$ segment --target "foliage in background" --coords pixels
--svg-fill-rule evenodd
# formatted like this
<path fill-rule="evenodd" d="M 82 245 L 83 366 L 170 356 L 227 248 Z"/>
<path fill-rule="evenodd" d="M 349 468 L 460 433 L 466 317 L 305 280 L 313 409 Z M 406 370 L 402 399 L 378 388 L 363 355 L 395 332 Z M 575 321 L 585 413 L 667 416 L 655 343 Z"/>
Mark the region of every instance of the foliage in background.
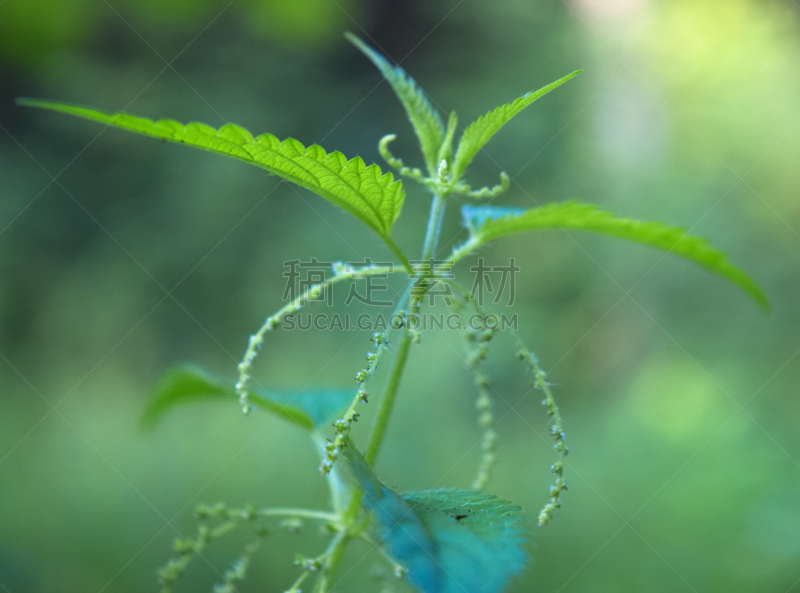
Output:
<path fill-rule="evenodd" d="M 452 282 L 447 269 L 488 242 L 513 233 L 551 228 L 591 231 L 635 241 L 686 257 L 738 284 L 765 308 L 768 301 L 747 274 L 727 263 L 724 254 L 686 232 L 660 223 L 621 219 L 583 203 L 550 204 L 523 212 L 488 206 L 461 209 L 471 237 L 440 264 L 434 259 L 449 196 L 492 200 L 508 189 L 509 179 L 503 171 L 499 186 L 472 190 L 462 178 L 469 164 L 494 135 L 523 109 L 580 73 L 581 69 L 482 116 L 464 130 L 454 151 L 453 142 L 458 120 L 454 111 L 445 130 L 439 115 L 419 86 L 398 66 L 391 67 L 384 58 L 353 35 L 347 37 L 377 66 L 396 92 L 418 137 L 428 173 L 404 165 L 388 148 L 394 134 L 380 141 L 381 154 L 402 175 L 418 182 L 434 194 L 421 259 L 416 268 L 391 237 L 392 227 L 400 214 L 405 194 L 401 183 L 375 165 L 367 166 L 360 157 L 349 159 L 340 152 L 327 152 L 316 144 L 306 147 L 294 138 L 281 141 L 269 133 L 257 136 L 230 122 L 217 130 L 201 123 L 182 124 L 172 120 L 151 120 L 122 113 L 108 114 L 89 108 L 29 99 L 19 100 L 20 105 L 57 111 L 137 133 L 229 156 L 262 168 L 316 194 L 349 213 L 377 234 L 401 262 L 391 267 L 370 265 L 356 269 L 334 264 L 334 277 L 307 289 L 274 314 L 251 336 L 245 356 L 238 366 L 239 380 L 232 391 L 198 370 L 181 368 L 171 371 L 143 417 L 151 425 L 169 407 L 198 400 L 237 396 L 245 414 L 257 406 L 305 429 L 322 448 L 321 472 L 329 477 L 330 510 L 267 507 L 243 512 L 245 519 L 261 515 L 322 519 L 332 535 L 330 545 L 320 554 L 295 560 L 302 571 L 288 591 L 294 593 L 315 573 L 314 592 L 326 593 L 336 585 L 338 572 L 347 544 L 360 538 L 372 541 L 367 533 L 372 530 L 397 574 L 420 593 L 499 593 L 524 565 L 519 508 L 475 490 L 438 489 L 397 495 L 377 480 L 371 469 L 383 441 L 412 344 L 418 343 L 422 334 L 410 323 L 419 316 L 428 288 L 439 281 L 463 291 L 461 298 L 482 313 L 474 295 Z M 252 366 L 266 336 L 337 282 L 396 270 L 411 274 L 405 302 L 395 311 L 392 328 L 401 332 L 393 367 L 369 441 L 361 454 L 351 438 L 351 428 L 361 415 L 355 411 L 368 402 L 367 386 L 390 343 L 390 331 L 372 334 L 376 350 L 367 354 L 368 366 L 355 374 L 358 388 L 347 410 L 333 424 L 333 439 L 314 429 L 346 401 L 333 392 L 281 401 L 267 393 L 253 393 Z M 545 374 L 534 355 L 521 342 L 519 357 L 530 365 L 536 387 L 543 391 L 558 460 L 550 469 L 555 476 L 547 505 L 539 512 L 539 526 L 548 525 L 567 488 L 564 476 L 567 448 L 561 418 Z M 203 527 L 195 540 L 178 540 L 174 547 L 181 555 L 159 572 L 163 593 L 169 593 L 194 556 L 200 555 L 207 544 L 237 526 L 230 521 L 212 530 Z M 487 445 L 474 485 L 485 486 L 495 458 L 490 400 L 483 375 L 478 379 L 480 420 Z M 243 580 L 259 542 L 248 544 L 217 590 L 234 591 L 236 582 Z M 496 329 L 483 327 L 480 340 L 488 345 Z M 342 454 L 348 460 L 342 476 L 334 465 Z M 465 332 L 468 344 L 477 340 L 473 327 Z M 355 479 L 350 490 L 343 488 L 342 478 Z M 475 351 L 474 356 L 485 358 L 486 349 Z M 263 540 L 268 531 L 260 526 L 258 532 Z M 365 517 L 362 508 L 373 512 Z"/>
<path fill-rule="evenodd" d="M 534 568 L 509 588 L 578 591 L 626 587 L 671 592 L 685 586 L 786 592 L 797 579 L 796 437 L 798 361 L 786 362 L 797 347 L 798 235 L 796 134 L 791 125 L 797 112 L 797 11 L 789 4 L 736 1 L 686 5 L 660 1 L 628 3 L 616 13 L 600 14 L 606 4 L 463 3 L 428 37 L 452 6 L 370 4 L 359 19 L 395 60 L 412 69 L 443 111 L 454 105 L 469 122 L 491 105 L 526 91 L 524 80 L 552 79 L 575 63 L 589 67 L 574 87 L 514 123 L 469 169 L 472 180 L 496 179 L 500 163 L 516 178 L 506 202 L 522 209 L 554 199 L 582 199 L 631 216 L 676 221 L 722 246 L 770 292 L 774 313 L 766 319 L 722 284 L 675 258 L 580 233 L 519 234 L 486 250 L 487 258 L 524 254 L 518 288 L 530 303 L 517 302 L 524 338 L 536 346 L 561 393 L 573 448 L 569 507 L 555 529 L 537 532 Z M 111 1 L 144 37 L 143 41 L 110 10 L 79 25 L 92 33 L 67 47 L 42 36 L 32 58 L 4 43 L 59 15 L 42 1 L 7 0 L 0 8 L 0 27 L 27 5 L 30 19 L 16 18 L 12 36 L 0 36 L 4 102 L 0 122 L 54 175 L 80 154 L 59 181 L 124 248 L 125 252 L 55 184 L 36 197 L 50 180 L 8 136 L 0 132 L 0 175 L 3 179 L 0 313 L 2 354 L 31 384 L 6 365 L 0 371 L 5 388 L 0 407 L 0 478 L 15 487 L 5 492 L 0 534 L 0 580 L 10 591 L 94 590 L 147 591 L 176 531 L 191 535 L 194 500 L 271 500 L 281 504 L 323 505 L 326 495 L 312 472 L 295 477 L 297 465 L 314 466 L 314 453 L 288 423 L 240 419 L 234 406 L 213 403 L 170 415 L 169 423 L 144 436 L 135 431 L 143 396 L 168 364 L 192 359 L 228 378 L 243 334 L 282 293 L 272 273 L 285 259 L 334 252 L 337 260 L 355 256 L 286 184 L 275 188 L 256 168 L 249 175 L 235 163 L 104 134 L 84 151 L 97 130 L 28 115 L 10 104 L 16 95 L 60 97 L 156 116 L 167 113 L 220 125 L 228 121 L 341 148 L 370 162 L 379 154 L 363 143 L 388 128 L 400 131 L 398 153 L 412 148 L 395 112 L 379 109 L 390 93 L 339 43 L 341 23 L 328 36 L 340 51 L 287 51 L 241 22 L 238 1 L 173 64 L 221 117 L 169 69 L 139 97 L 139 93 L 164 66 L 145 41 L 170 60 L 214 15 L 169 20 Z M 447 473 L 446 484 L 468 486 L 481 453 L 471 408 L 471 379 L 459 371 L 461 344 L 443 335 L 420 344 L 420 379 L 411 377 L 377 470 L 398 492 L 427 488 Z M 546 481 L 551 446 L 535 435 L 535 397 L 500 340 L 482 366 L 506 401 L 494 401 L 503 440 L 491 487 L 503 497 L 533 509 Z M 333 335 L 288 335 L 264 345 L 263 374 L 278 393 L 291 390 L 298 375 L 311 379 L 310 389 L 350 386 L 351 360 L 364 354 L 357 339 L 313 380 L 314 361 L 331 358 L 343 345 Z M 273 532 L 277 544 L 249 568 L 252 581 L 279 586 L 292 577 L 290 550 L 318 545 L 313 523 L 299 533 Z M 399 244 L 417 240 L 411 226 L 426 206 L 410 191 L 395 236 Z M 204 555 L 222 573 L 245 543 L 234 533 L 228 543 L 209 547 Z M 342 214 L 335 223 L 359 252 L 382 248 Z M 221 578 L 203 560 L 193 565 L 182 586 L 202 589 Z M 187 309 L 165 300 L 138 326 L 164 295 L 126 250 Z M 455 216 L 444 224 L 443 241 L 463 241 Z M 292 442 L 296 461 L 274 455 Z M 350 119 L 323 139 L 358 104 Z M 333 103 L 319 110 L 321 95 Z"/>

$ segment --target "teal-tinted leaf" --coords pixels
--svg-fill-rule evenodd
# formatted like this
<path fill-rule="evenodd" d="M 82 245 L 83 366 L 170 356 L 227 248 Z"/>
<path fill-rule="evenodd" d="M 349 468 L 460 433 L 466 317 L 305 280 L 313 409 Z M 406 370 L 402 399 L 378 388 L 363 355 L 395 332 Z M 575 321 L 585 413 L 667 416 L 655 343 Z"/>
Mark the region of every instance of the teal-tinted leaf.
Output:
<path fill-rule="evenodd" d="M 523 208 L 499 207 L 491 206 L 481 206 L 463 205 L 461 210 L 464 226 L 470 230 L 472 234 L 487 220 L 496 220 L 504 217 L 519 216 L 527 211 Z"/>
<path fill-rule="evenodd" d="M 191 146 L 231 157 L 263 168 L 319 195 L 348 212 L 374 230 L 395 251 L 396 247 L 389 237 L 392 226 L 400 213 L 405 195 L 400 180 L 395 181 L 391 173 L 383 173 L 376 164 L 367 166 L 359 156 L 349 160 L 339 151 L 328 153 L 318 145 L 305 146 L 295 139 L 289 138 L 282 141 L 269 133 L 254 137 L 245 129 L 233 124 L 226 124 L 218 130 L 201 123 L 184 124 L 173 120 L 152 120 L 123 113 L 111 114 L 85 107 L 21 98 L 20 105 L 52 110 L 87 119 L 148 136 Z"/>
<path fill-rule="evenodd" d="M 571 201 L 563 203 L 552 203 L 520 213 L 515 211 L 503 215 L 502 210 L 465 209 L 463 213 L 474 239 L 478 244 L 516 232 L 557 228 L 588 231 L 625 239 L 648 245 L 687 258 L 736 284 L 746 292 L 763 308 L 768 309 L 769 305 L 764 294 L 751 278 L 738 268 L 728 263 L 726 255 L 721 251 L 710 246 L 706 240 L 689 234 L 683 229 L 670 226 L 657 222 L 647 222 L 616 217 L 613 213 L 599 210 L 596 206 Z"/>
<path fill-rule="evenodd" d="M 443 142 L 445 131 L 439 112 L 433 107 L 425 94 L 412 78 L 399 66 L 393 66 L 379 53 L 367 45 L 359 38 L 348 31 L 344 36 L 358 49 L 378 68 L 392 87 L 405 109 L 419 140 L 421 147 L 430 175 L 435 177 L 438 167 L 437 157 Z"/>
<path fill-rule="evenodd" d="M 348 470 L 364 492 L 363 502 L 376 516 L 380 538 L 390 555 L 408 569 L 407 580 L 417 590 L 424 593 L 498 593 L 505 588 L 509 580 L 524 567 L 526 557 L 521 547 L 523 543 L 522 514 L 520 508 L 493 496 L 471 491 L 448 489 L 410 492 L 400 495 L 385 487 L 374 475 L 361 456 L 350 446 L 345 449 Z"/>
<path fill-rule="evenodd" d="M 418 516 L 424 529 L 431 534 L 445 584 L 440 590 L 447 593 L 454 593 L 465 590 L 470 593 L 490 593 L 502 591 L 511 577 L 521 571 L 526 561 L 526 556 L 522 549 L 523 539 L 522 519 L 523 515 L 520 508 L 494 496 L 466 490 L 443 489 L 408 492 L 401 495 L 414 514 Z"/>
<path fill-rule="evenodd" d="M 502 105 L 489 112 L 468 126 L 461 137 L 457 151 L 454 164 L 453 179 L 458 180 L 477 154 L 492 137 L 497 132 L 511 119 L 529 105 L 583 71 L 581 68 L 536 91 L 527 93 L 511 103 Z"/>
<path fill-rule="evenodd" d="M 257 390 L 251 403 L 257 407 L 273 411 L 275 406 L 285 410 L 293 409 L 301 412 L 311 419 L 312 425 L 315 428 L 325 423 L 349 404 L 353 397 L 353 393 L 345 391 L 309 391 L 300 393 L 286 392 L 269 392 L 262 390 Z"/>
<path fill-rule="evenodd" d="M 217 400 L 239 401 L 232 381 L 223 380 L 211 376 L 201 369 L 190 366 L 183 366 L 172 369 L 166 373 L 147 405 L 142 418 L 142 425 L 151 427 L 158 423 L 167 412 L 179 406 L 200 401 Z M 335 413 L 341 410 L 352 397 L 352 393 L 333 391 L 305 392 L 300 394 L 259 391 L 251 397 L 252 404 L 257 407 L 310 430 L 322 424 Z"/>

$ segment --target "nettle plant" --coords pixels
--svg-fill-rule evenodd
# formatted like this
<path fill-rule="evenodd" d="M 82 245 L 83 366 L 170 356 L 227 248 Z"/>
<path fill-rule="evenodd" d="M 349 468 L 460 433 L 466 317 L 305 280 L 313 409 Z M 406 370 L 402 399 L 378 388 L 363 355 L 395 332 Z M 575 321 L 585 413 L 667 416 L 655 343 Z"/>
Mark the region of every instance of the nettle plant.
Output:
<path fill-rule="evenodd" d="M 253 555 L 274 527 L 296 530 L 306 521 L 320 524 L 330 540 L 322 553 L 296 556 L 298 576 L 287 592 L 298 593 L 310 578 L 316 593 L 332 591 L 347 547 L 359 539 L 379 548 L 388 564 L 386 590 L 403 580 L 417 591 L 428 593 L 497 593 L 525 566 L 525 523 L 521 508 L 482 491 L 491 475 L 497 441 L 490 382 L 481 369 L 496 329 L 485 324 L 464 332 L 468 360 L 477 390 L 476 406 L 482 435 L 482 457 L 470 490 L 452 488 L 398 493 L 385 486 L 373 472 L 412 347 L 421 336 L 409 321 L 419 317 L 427 290 L 435 282 L 447 283 L 459 297 L 460 311 L 488 319 L 482 304 L 438 265 L 434 257 L 447 202 L 461 198 L 491 201 L 509 188 L 509 177 L 502 172 L 498 186 L 473 190 L 463 178 L 467 168 L 484 146 L 506 123 L 532 103 L 577 75 L 579 70 L 493 110 L 465 128 L 454 151 L 453 140 L 459 124 L 454 112 L 445 123 L 415 81 L 353 35 L 346 37 L 377 66 L 402 103 L 420 143 L 425 169 L 407 167 L 388 150 L 395 135 L 385 136 L 379 143 L 380 154 L 401 176 L 418 183 L 432 195 L 432 204 L 420 260 L 430 264 L 414 265 L 390 235 L 406 198 L 402 182 L 373 164 L 313 145 L 306 147 L 293 137 L 281 140 L 268 133 L 256 137 L 233 123 L 215 129 L 201 123 L 184 124 L 171 120 L 154 121 L 122 113 L 110 114 L 79 106 L 25 99 L 20 104 L 66 113 L 141 134 L 226 155 L 257 166 L 313 192 L 353 215 L 384 241 L 400 263 L 393 266 L 335 264 L 330 278 L 313 286 L 280 308 L 251 336 L 235 380 L 223 381 L 195 367 L 181 367 L 168 372 L 147 408 L 144 419 L 152 424 L 177 404 L 213 398 L 237 400 L 246 414 L 255 408 L 277 416 L 308 432 L 321 448 L 320 469 L 330 488 L 330 509 L 199 506 L 196 512 L 200 525 L 195 536 L 174 541 L 175 555 L 158 573 L 163 592 L 170 592 L 189 565 L 211 542 L 237 528 L 250 526 L 255 536 L 214 588 L 217 593 L 233 592 L 245 576 Z M 384 332 L 373 333 L 366 366 L 355 373 L 355 390 L 278 395 L 260 388 L 252 375 L 258 350 L 269 335 L 334 284 L 398 271 L 411 277 L 393 318 L 397 321 Z M 547 229 L 584 230 L 642 243 L 691 260 L 737 284 L 765 308 L 766 297 L 746 274 L 728 263 L 724 254 L 683 230 L 658 223 L 619 218 L 592 205 L 566 201 L 529 209 L 463 205 L 460 212 L 470 237 L 445 259 L 448 268 L 493 240 L 514 233 Z M 533 385 L 542 391 L 555 451 L 549 497 L 538 515 L 538 525 L 547 525 L 562 502 L 568 450 L 561 420 L 547 377 L 533 354 L 514 333 L 519 358 L 529 369 Z M 350 429 L 367 403 L 380 406 L 367 442 L 354 443 Z M 382 396 L 369 394 L 370 384 L 389 349 L 395 358 Z"/>

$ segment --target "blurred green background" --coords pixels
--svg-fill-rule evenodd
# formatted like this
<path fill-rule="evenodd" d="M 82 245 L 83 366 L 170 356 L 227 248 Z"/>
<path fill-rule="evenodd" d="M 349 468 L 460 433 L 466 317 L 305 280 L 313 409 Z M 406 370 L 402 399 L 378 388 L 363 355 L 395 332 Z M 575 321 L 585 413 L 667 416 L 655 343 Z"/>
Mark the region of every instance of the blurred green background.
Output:
<path fill-rule="evenodd" d="M 430 2 L 331 0 L 0 0 L 0 446 L 0 590 L 7 592 L 151 592 L 176 535 L 194 532 L 193 506 L 201 501 L 325 507 L 326 491 L 308 435 L 261 415 L 243 416 L 235 405 L 204 405 L 174 413 L 150 434 L 137 425 L 145 400 L 165 368 L 190 361 L 232 378 L 250 333 L 282 303 L 284 260 L 388 258 L 390 254 L 359 222 L 308 192 L 297 193 L 252 166 L 15 105 L 17 95 L 56 99 L 149 116 L 241 125 L 379 161 L 376 142 L 384 133 L 399 133 L 394 152 L 412 165 L 422 162 L 403 112 L 372 66 L 341 38 L 345 29 L 370 38 L 417 79 L 444 113 L 456 108 L 464 125 L 485 111 L 585 65 L 587 72 L 530 108 L 494 139 L 468 172 L 473 185 L 494 184 L 502 168 L 519 182 L 496 203 L 525 207 L 551 200 L 581 199 L 627 215 L 685 226 L 723 249 L 764 288 L 774 307 L 766 316 L 736 288 L 688 262 L 610 238 L 552 232 L 512 237 L 483 252 L 491 264 L 518 258 L 517 301 L 521 333 L 551 374 L 572 449 L 564 507 L 545 530 L 534 525 L 546 497 L 552 453 L 543 412 L 509 340 L 499 339 L 486 365 L 498 392 L 499 462 L 489 490 L 524 506 L 530 518 L 531 564 L 509 590 L 555 592 L 677 591 L 776 592 L 800 591 L 800 408 L 796 399 L 800 377 L 800 199 L 800 6 L 788 0 L 454 0 Z M 427 332 L 415 351 L 377 472 L 399 490 L 469 485 L 479 457 L 471 380 L 456 334 Z M 349 388 L 369 346 L 368 333 L 288 332 L 271 336 L 258 362 L 258 381 L 274 389 Z M 277 534 L 259 554 L 241 591 L 283 591 L 294 578 L 293 553 L 318 554 L 324 543 L 311 527 L 299 535 Z M 195 563 L 179 591 L 209 590 L 239 551 L 235 536 Z M 412 256 L 418 252 L 430 198 L 410 184 L 395 239 Z M 337 591 L 377 591 L 381 584 L 368 575 L 378 556 L 353 545 Z M 454 203 L 442 234 L 441 257 L 465 235 Z M 468 262 L 456 274 L 468 284 Z"/>

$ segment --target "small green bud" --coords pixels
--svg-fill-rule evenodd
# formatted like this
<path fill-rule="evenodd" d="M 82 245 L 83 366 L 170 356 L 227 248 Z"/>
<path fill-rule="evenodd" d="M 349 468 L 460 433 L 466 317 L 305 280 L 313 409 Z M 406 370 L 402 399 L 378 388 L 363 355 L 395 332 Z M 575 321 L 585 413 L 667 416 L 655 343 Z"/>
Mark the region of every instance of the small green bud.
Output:
<path fill-rule="evenodd" d="M 553 509 L 548 507 L 552 507 L 552 505 L 546 505 L 544 509 L 543 508 L 538 517 L 538 524 L 542 527 L 548 524 L 552 517 Z"/>
<path fill-rule="evenodd" d="M 198 529 L 198 533 L 196 541 L 196 545 L 200 545 L 201 546 L 211 541 L 211 532 L 207 525 L 201 525 Z"/>
<path fill-rule="evenodd" d="M 195 516 L 199 519 L 205 519 L 209 517 L 210 513 L 208 506 L 204 504 L 199 504 L 195 509 Z"/>
<path fill-rule="evenodd" d="M 176 538 L 173 543 L 173 550 L 181 554 L 189 552 L 193 550 L 193 548 L 190 541 L 179 538 Z"/>
<path fill-rule="evenodd" d="M 304 569 L 311 572 L 319 570 L 321 567 L 320 561 L 314 558 L 308 558 L 301 555 L 297 553 L 294 563 L 296 566 L 300 566 Z"/>
<path fill-rule="evenodd" d="M 492 430 L 488 430 L 485 434 L 481 446 L 483 451 L 491 451 L 495 448 L 497 441 L 497 436 L 496 432 Z"/>

